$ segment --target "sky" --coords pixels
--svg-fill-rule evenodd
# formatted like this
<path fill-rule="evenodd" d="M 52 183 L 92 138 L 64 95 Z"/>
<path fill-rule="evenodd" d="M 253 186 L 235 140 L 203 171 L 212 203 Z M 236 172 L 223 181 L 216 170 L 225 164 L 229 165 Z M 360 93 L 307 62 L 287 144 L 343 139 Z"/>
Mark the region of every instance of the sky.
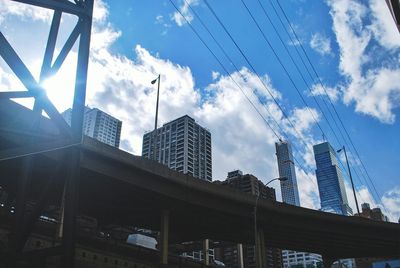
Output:
<path fill-rule="evenodd" d="M 369 202 L 372 207 L 379 206 L 392 222 L 397 222 L 400 216 L 399 134 L 400 130 L 400 36 L 386 5 L 380 0 L 288 0 L 284 1 L 270 0 L 163 0 L 156 1 L 131 0 L 108 1 L 95 0 L 89 64 L 86 104 L 101 109 L 123 121 L 120 148 L 140 156 L 143 133 L 153 130 L 157 87 L 149 82 L 161 74 L 159 126 L 185 114 L 189 115 L 212 133 L 213 180 L 224 180 L 229 171 L 239 169 L 266 182 L 278 176 L 275 145 L 279 138 L 290 141 L 294 150 L 301 205 L 313 209 L 320 209 L 312 145 L 328 140 L 336 150 L 345 145 L 348 152 L 359 203 Z M 52 16 L 52 11 L 7 0 L 0 0 L 0 29 L 34 76 L 38 78 Z M 71 108 L 77 56 L 76 44 L 58 73 L 42 83 L 47 94 L 60 112 Z M 1 58 L 0 61 L 0 91 L 24 90 L 22 85 Z M 77 20 L 75 16 L 63 14 L 56 51 L 60 51 Z M 352 209 L 356 211 L 348 177 L 344 170 L 347 195 Z M 280 200 L 279 182 L 271 184 Z M 31 105 L 32 100 L 22 100 L 24 105 Z M 339 157 L 344 165 L 346 163 L 341 153 Z"/>

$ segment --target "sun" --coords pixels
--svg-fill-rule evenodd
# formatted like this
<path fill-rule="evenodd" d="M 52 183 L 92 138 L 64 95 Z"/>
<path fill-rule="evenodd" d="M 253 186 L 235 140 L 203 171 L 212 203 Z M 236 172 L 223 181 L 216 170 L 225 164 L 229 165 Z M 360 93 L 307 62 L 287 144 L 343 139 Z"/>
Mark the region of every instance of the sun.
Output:
<path fill-rule="evenodd" d="M 46 79 L 42 84 L 50 101 L 52 102 L 59 112 L 63 112 L 67 109 L 72 107 L 73 98 L 74 94 L 75 76 L 72 72 L 64 72 L 63 73 L 61 69 L 57 74 Z"/>

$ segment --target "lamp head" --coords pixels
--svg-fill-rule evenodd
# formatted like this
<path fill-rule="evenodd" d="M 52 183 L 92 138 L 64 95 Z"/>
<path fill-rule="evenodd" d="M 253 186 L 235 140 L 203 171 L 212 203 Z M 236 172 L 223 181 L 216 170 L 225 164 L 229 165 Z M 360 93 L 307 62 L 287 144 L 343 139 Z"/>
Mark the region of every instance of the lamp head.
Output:
<path fill-rule="evenodd" d="M 151 84 L 155 84 L 158 79 L 159 78 L 157 78 L 153 80 L 152 79 Z"/>
<path fill-rule="evenodd" d="M 279 181 L 287 181 L 288 179 L 288 177 L 281 177 L 277 179 L 279 179 Z"/>

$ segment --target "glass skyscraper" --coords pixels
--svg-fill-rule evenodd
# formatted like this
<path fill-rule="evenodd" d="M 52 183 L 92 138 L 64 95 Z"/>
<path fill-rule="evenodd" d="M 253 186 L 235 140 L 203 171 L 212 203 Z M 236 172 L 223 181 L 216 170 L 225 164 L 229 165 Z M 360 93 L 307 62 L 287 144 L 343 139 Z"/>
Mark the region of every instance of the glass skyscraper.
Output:
<path fill-rule="evenodd" d="M 281 190 L 282 196 L 282 202 L 293 205 L 300 206 L 300 202 L 299 197 L 297 182 L 291 147 L 289 143 L 285 141 L 278 142 L 280 143 L 275 143 L 278 165 L 279 173 L 279 177 L 284 177 L 289 178 L 285 181 L 280 181 Z"/>
<path fill-rule="evenodd" d="M 282 196 L 282 201 L 285 203 L 297 206 L 300 206 L 300 202 L 297 182 L 293 155 L 291 146 L 289 142 L 285 141 L 280 141 L 279 143 L 275 143 L 278 166 L 279 174 L 280 177 L 286 177 L 289 179 L 285 181 L 280 181 L 281 190 Z M 317 267 L 317 264 L 322 261 L 321 255 L 316 254 L 312 253 L 302 252 L 298 252 L 290 250 L 282 250 L 283 266 L 284 268 L 297 267 Z"/>
<path fill-rule="evenodd" d="M 348 216 L 353 214 L 349 206 L 345 190 L 344 181 L 342 173 L 338 166 L 338 163 L 335 150 L 332 147 L 327 141 L 326 142 L 313 146 L 315 160 L 316 162 L 316 173 L 321 203 L 321 210 L 324 211 Z"/>

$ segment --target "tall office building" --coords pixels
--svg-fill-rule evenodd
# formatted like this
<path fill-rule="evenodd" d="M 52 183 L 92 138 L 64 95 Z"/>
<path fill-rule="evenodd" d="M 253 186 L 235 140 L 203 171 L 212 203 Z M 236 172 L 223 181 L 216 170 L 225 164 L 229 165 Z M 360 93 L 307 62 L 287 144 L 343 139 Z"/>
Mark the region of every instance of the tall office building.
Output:
<path fill-rule="evenodd" d="M 259 195 L 259 198 L 272 200 L 276 200 L 275 189 L 268 187 L 254 176 L 249 174 L 244 174 L 239 170 L 229 172 L 226 180 L 221 182 L 215 182 L 224 185 L 234 188 L 240 191 L 255 195 Z M 238 268 L 238 248 L 234 246 L 221 247 L 220 252 L 221 256 L 219 256 L 221 260 L 225 265 L 225 267 L 234 268 Z M 267 260 L 266 266 L 262 266 L 274 268 L 282 267 L 282 258 L 280 249 L 272 248 L 267 248 L 265 254 Z M 254 245 L 242 245 L 243 255 L 243 263 L 245 268 L 255 268 L 255 255 Z"/>
<path fill-rule="evenodd" d="M 118 148 L 120 143 L 120 138 L 122 125 L 122 121 L 121 121 L 110 115 L 96 108 L 89 108 L 87 105 L 84 110 L 84 120 L 83 129 L 84 135 L 86 135 L 107 144 Z M 68 124 L 71 125 L 72 109 L 70 108 L 63 112 L 62 115 Z"/>
<path fill-rule="evenodd" d="M 280 181 L 282 197 L 283 202 L 291 205 L 300 206 L 300 202 L 299 197 L 297 182 L 293 157 L 291 146 L 288 142 L 284 141 L 280 141 L 282 142 L 276 143 L 275 142 L 277 160 L 278 162 L 279 177 L 284 177 L 289 178 L 285 181 Z"/>
<path fill-rule="evenodd" d="M 317 168 L 316 170 L 316 174 L 318 185 L 322 211 L 334 213 L 348 216 L 352 216 L 352 210 L 349 206 L 345 189 L 343 176 L 338 164 L 336 153 L 332 146 L 327 141 L 313 146 L 315 160 Z M 355 268 L 354 259 L 343 259 L 333 264 L 333 266 L 343 264 L 350 268 Z"/>
<path fill-rule="evenodd" d="M 197 124 L 193 118 L 186 115 L 163 125 L 162 127 L 145 134 L 143 138 L 142 152 L 142 156 L 147 158 L 156 160 L 174 170 L 176 170 L 200 179 L 211 181 L 212 177 L 211 139 L 211 135 L 209 131 Z"/>
<path fill-rule="evenodd" d="M 353 214 L 349 206 L 345 189 L 343 176 L 341 171 L 339 168 L 335 150 L 332 147 L 328 141 L 314 146 L 313 147 L 315 160 L 317 168 L 316 173 L 321 203 L 321 210 L 324 211 L 348 216 Z"/>
<path fill-rule="evenodd" d="M 282 196 L 282 201 L 285 203 L 297 206 L 300 206 L 299 194 L 294 163 L 293 159 L 293 155 L 290 143 L 286 141 L 280 141 L 279 143 L 275 143 L 279 174 L 279 177 L 284 177 L 289 178 L 285 181 L 280 181 L 281 190 Z M 282 250 L 283 266 L 284 268 L 297 267 L 316 267 L 319 262 L 323 261 L 321 255 L 316 254 L 312 253 L 291 251 L 292 250 Z"/>

